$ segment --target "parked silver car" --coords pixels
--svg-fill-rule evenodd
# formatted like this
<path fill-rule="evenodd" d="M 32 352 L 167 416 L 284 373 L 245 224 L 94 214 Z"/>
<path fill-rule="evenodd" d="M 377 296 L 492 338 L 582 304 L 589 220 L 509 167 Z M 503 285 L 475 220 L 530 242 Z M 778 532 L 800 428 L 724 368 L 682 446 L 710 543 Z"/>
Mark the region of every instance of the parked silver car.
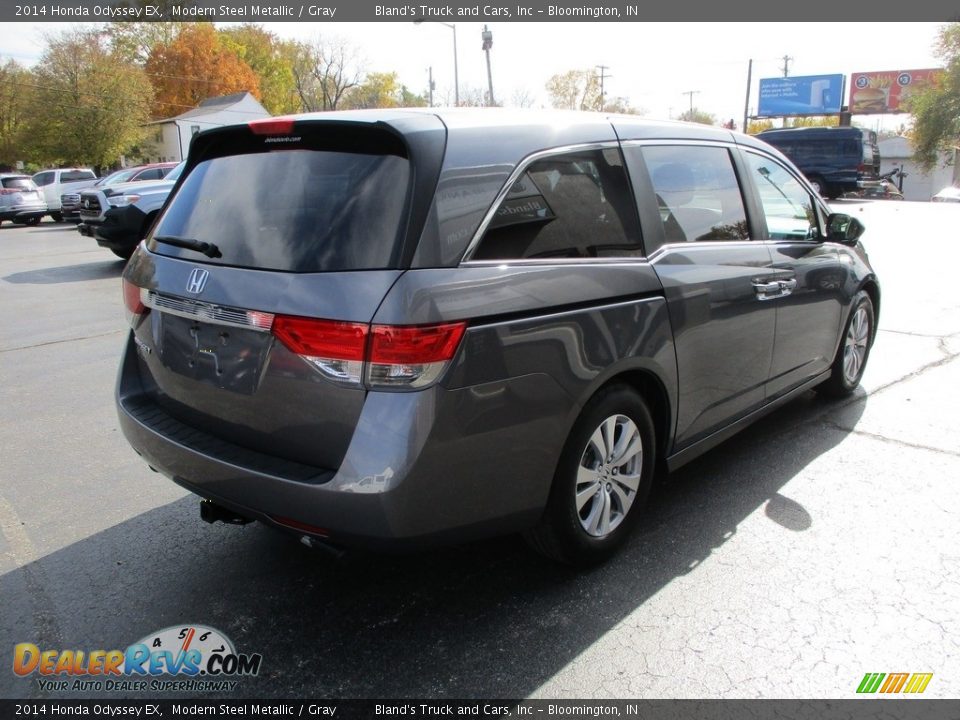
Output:
<path fill-rule="evenodd" d="M 0 221 L 10 220 L 17 224 L 38 224 L 48 209 L 40 190 L 29 176 L 18 174 L 0 174 Z"/>

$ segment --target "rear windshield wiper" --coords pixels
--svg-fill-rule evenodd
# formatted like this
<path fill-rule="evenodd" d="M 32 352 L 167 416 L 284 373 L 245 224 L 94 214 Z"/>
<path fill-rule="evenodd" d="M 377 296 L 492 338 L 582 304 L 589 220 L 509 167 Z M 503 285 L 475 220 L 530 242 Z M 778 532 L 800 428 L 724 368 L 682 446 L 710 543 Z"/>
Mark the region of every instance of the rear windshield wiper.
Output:
<path fill-rule="evenodd" d="M 174 236 L 154 236 L 153 239 L 157 242 L 199 252 L 211 258 L 217 258 L 222 257 L 220 250 L 215 244 L 194 239 Z"/>

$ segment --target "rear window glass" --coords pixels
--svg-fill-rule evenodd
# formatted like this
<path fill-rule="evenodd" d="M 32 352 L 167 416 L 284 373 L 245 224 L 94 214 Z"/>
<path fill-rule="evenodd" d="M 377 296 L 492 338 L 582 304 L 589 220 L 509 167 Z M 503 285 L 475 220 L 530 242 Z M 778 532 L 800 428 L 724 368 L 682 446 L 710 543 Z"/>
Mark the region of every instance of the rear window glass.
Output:
<path fill-rule="evenodd" d="M 24 178 L 15 177 L 13 178 L 2 178 L 2 188 L 10 189 L 33 190 L 37 188 L 31 178 L 22 177 Z"/>
<path fill-rule="evenodd" d="M 298 149 L 217 157 L 199 163 L 189 174 L 152 235 L 156 237 L 171 236 L 215 244 L 223 256 L 212 260 L 198 253 L 155 242 L 150 246 L 154 252 L 192 260 L 234 266 L 301 272 L 383 269 L 393 266 L 404 214 L 410 170 L 407 159 L 393 155 L 309 150 Z"/>
<path fill-rule="evenodd" d="M 66 171 L 61 174 L 61 182 L 71 182 L 92 179 L 96 178 L 95 172 L 88 170 L 79 170 L 77 171 Z"/>

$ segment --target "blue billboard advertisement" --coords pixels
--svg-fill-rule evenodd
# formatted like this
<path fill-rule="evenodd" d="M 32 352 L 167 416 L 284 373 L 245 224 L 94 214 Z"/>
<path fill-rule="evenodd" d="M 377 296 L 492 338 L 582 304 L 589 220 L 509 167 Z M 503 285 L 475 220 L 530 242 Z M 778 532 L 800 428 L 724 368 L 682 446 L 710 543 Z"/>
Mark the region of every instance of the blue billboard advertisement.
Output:
<path fill-rule="evenodd" d="M 840 74 L 761 79 L 759 89 L 758 116 L 775 116 L 814 115 L 840 112 L 844 94 L 844 75 Z"/>

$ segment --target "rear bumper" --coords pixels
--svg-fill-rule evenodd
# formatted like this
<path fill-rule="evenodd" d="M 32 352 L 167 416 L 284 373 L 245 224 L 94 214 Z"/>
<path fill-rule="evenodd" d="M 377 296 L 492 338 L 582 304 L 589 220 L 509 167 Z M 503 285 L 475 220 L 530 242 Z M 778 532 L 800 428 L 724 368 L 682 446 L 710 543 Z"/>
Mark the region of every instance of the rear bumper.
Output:
<path fill-rule="evenodd" d="M 324 530 L 311 533 L 337 544 L 386 549 L 408 549 L 515 532 L 533 526 L 545 506 L 568 420 L 571 401 L 548 375 L 529 375 L 483 386 L 449 390 L 438 386 L 421 392 L 369 392 L 345 457 L 338 469 L 312 468 L 256 453 L 183 425 L 168 416 L 147 397 L 140 384 L 140 363 L 133 339 L 129 339 L 117 386 L 117 405 L 121 428 L 128 441 L 149 465 L 187 489 L 247 517 L 291 530 L 285 519 Z"/>
<path fill-rule="evenodd" d="M 27 220 L 33 218 L 42 217 L 47 214 L 47 205 L 21 205 L 7 208 L 0 210 L 0 220 Z"/>

